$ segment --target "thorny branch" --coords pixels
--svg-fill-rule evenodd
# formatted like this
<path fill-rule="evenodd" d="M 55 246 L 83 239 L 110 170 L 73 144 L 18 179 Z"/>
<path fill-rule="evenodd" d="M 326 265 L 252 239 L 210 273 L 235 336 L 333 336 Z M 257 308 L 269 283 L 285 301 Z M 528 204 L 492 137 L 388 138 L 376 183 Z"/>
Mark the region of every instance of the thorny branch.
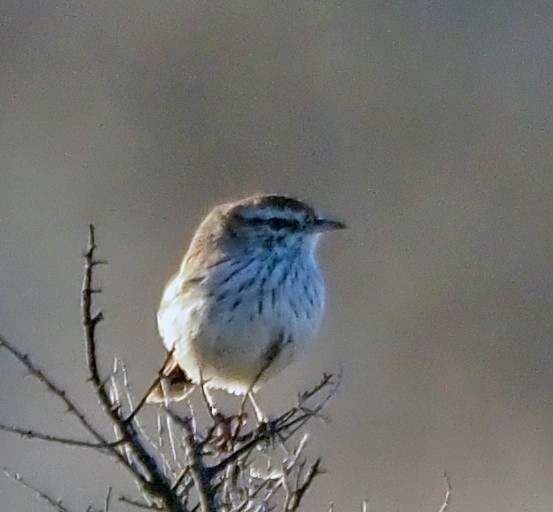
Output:
<path fill-rule="evenodd" d="M 154 456 L 149 453 L 141 440 L 133 422 L 128 422 L 123 418 L 119 404 L 112 403 L 104 383 L 99 374 L 96 355 L 96 328 L 99 322 L 103 320 L 103 315 L 101 311 L 97 313 L 92 313 L 92 295 L 98 291 L 92 287 L 93 268 L 104 262 L 95 259 L 96 244 L 95 239 L 95 227 L 90 223 L 88 245 L 85 254 L 84 276 L 82 290 L 82 312 L 89 379 L 105 412 L 110 418 L 119 434 L 127 443 L 127 449 L 132 456 L 126 458 L 134 476 L 144 487 L 151 494 L 160 499 L 171 512 L 185 512 L 183 508 L 172 492 L 170 482 L 161 471 Z"/>
<path fill-rule="evenodd" d="M 188 399 L 184 412 L 178 414 L 166 405 L 157 407 L 158 421 L 157 442 L 155 430 L 147 426 L 148 410 L 145 406 L 147 397 L 162 378 L 166 361 L 146 393 L 137 402 L 133 399 L 126 370 L 123 364 L 116 363 L 114 371 L 107 379 L 102 377 L 97 360 L 97 327 L 103 319 L 102 311 L 94 312 L 93 296 L 101 291 L 93 285 L 94 267 L 105 262 L 95 258 L 96 245 L 94 225 L 90 225 L 85 259 L 81 303 L 88 376 L 100 404 L 114 428 L 115 440 L 107 439 L 58 384 L 32 362 L 30 358 L 0 335 L 0 346 L 9 352 L 55 396 L 64 403 L 68 412 L 75 417 L 95 441 L 87 441 L 40 432 L 29 428 L 0 424 L 0 430 L 29 438 L 75 447 L 92 449 L 112 457 L 126 468 L 137 482 L 143 500 L 120 495 L 118 500 L 136 509 L 173 512 L 251 512 L 265 512 L 279 507 L 283 512 L 297 511 L 318 474 L 322 474 L 320 457 L 310 464 L 304 453 L 307 439 L 306 424 L 314 419 L 324 419 L 322 412 L 337 389 L 341 376 L 326 374 L 313 388 L 298 395 L 296 404 L 271 420 L 262 428 L 249 426 L 242 405 L 237 415 L 228 417 L 213 413 L 212 404 L 201 386 L 199 395 L 208 413 L 207 421 L 202 420 Z M 71 512 L 64 504 L 29 483 L 18 474 L 5 471 L 8 477 L 28 489 L 59 512 Z M 450 502 L 451 490 L 448 477 L 444 475 L 446 490 L 444 500 L 438 512 L 446 512 Z M 109 512 L 112 490 L 110 486 L 103 504 L 103 512 Z M 303 432 L 299 440 L 295 441 L 299 432 Z M 167 450 L 168 438 L 171 449 Z"/>
<path fill-rule="evenodd" d="M 19 361 L 29 372 L 32 375 L 45 385 L 49 391 L 63 401 L 66 406 L 67 411 L 77 418 L 81 424 L 98 442 L 98 448 L 102 450 L 106 449 L 119 460 L 126 465 L 126 461 L 121 457 L 115 448 L 116 443 L 110 442 L 92 425 L 85 415 L 67 395 L 65 391 L 58 385 L 32 362 L 29 356 L 22 353 L 13 345 L 4 338 L 0 336 L 0 346 L 8 350 L 12 355 L 16 357 Z M 26 431 L 26 436 L 39 438 L 45 440 L 49 436 L 38 434 L 33 435 L 32 430 L 15 427 L 8 427 L 2 430 L 10 431 L 21 434 L 21 431 Z M 69 439 L 67 444 L 71 444 L 75 445 L 78 441 Z M 59 439 L 52 438 L 51 441 L 60 442 Z"/>
<path fill-rule="evenodd" d="M 129 415 L 124 419 L 125 423 L 130 423 L 134 418 L 141 410 L 146 403 L 150 394 L 157 386 L 161 381 L 163 379 L 165 367 L 172 357 L 173 351 L 169 351 L 167 355 L 165 361 L 159 371 L 157 376 L 152 383 L 146 392 L 142 397 L 139 402 Z"/>
<path fill-rule="evenodd" d="M 97 450 L 106 450 L 107 447 L 99 443 L 95 443 L 68 438 L 56 436 L 28 429 L 1 424 L 0 425 L 0 430 L 3 431 L 18 434 L 23 438 L 32 439 L 36 439 L 69 446 L 89 448 Z M 113 443 L 108 443 L 108 447 L 118 446 L 119 442 L 115 442 Z"/>
<path fill-rule="evenodd" d="M 196 442 L 192 428 L 190 424 L 190 420 L 187 418 L 181 420 L 178 424 L 182 426 L 184 432 L 183 439 L 183 443 L 189 463 L 188 469 L 198 492 L 201 510 L 208 512 L 216 512 L 215 501 L 215 492 L 211 484 L 212 474 L 205 465 L 203 461 L 201 444 Z"/>
<path fill-rule="evenodd" d="M 91 442 L 43 433 L 32 429 L 0 424 L 0 430 L 31 438 L 76 447 L 90 448 L 109 455 L 124 465 L 138 483 L 144 501 L 120 495 L 119 500 L 135 508 L 173 512 L 214 512 L 218 510 L 230 512 L 271 510 L 278 506 L 284 511 L 296 510 L 320 470 L 320 458 L 311 464 L 303 454 L 307 434 L 303 434 L 298 444 L 293 448 L 294 434 L 303 429 L 311 419 L 322 418 L 321 412 L 336 390 L 339 380 L 328 374 L 312 389 L 298 396 L 298 404 L 274 418 L 263 430 L 249 424 L 243 411 L 235 416 L 210 415 L 205 421 L 195 411 L 189 398 L 183 413 L 178 414 L 167 407 L 158 406 L 158 442 L 152 440 L 156 433 L 147 424 L 152 408 L 145 408 L 146 398 L 162 377 L 164 364 L 148 391 L 134 403 L 124 366 L 116 364 L 111 378 L 103 378 L 97 360 L 97 327 L 103 319 L 103 312 L 94 312 L 93 296 L 101 291 L 93 285 L 94 268 L 104 262 L 95 258 L 96 245 L 94 225 L 90 225 L 88 242 L 84 257 L 84 271 L 81 302 L 88 377 L 100 403 L 116 432 L 116 440 L 110 440 L 103 435 L 58 385 L 12 344 L 0 336 L 0 348 L 5 348 L 57 397 L 65 403 L 67 409 L 97 442 Z M 30 489 L 60 512 L 69 512 L 62 504 L 28 484 L 17 474 L 12 479 Z M 207 411 L 211 411 L 211 405 L 203 393 L 196 393 L 198 399 L 203 401 Z M 110 487 L 104 503 L 104 512 L 108 512 L 111 493 Z M 167 451 L 167 437 L 172 442 L 171 450 Z M 267 469 L 259 470 L 260 465 Z"/>
<path fill-rule="evenodd" d="M 44 501 L 49 505 L 55 510 L 59 512 L 72 512 L 67 508 L 61 503 L 63 502 L 59 499 L 57 500 L 53 498 L 48 494 L 27 482 L 20 474 L 11 472 L 5 468 L 4 474 L 10 479 L 16 482 L 31 491 L 38 496 L 38 498 Z"/>

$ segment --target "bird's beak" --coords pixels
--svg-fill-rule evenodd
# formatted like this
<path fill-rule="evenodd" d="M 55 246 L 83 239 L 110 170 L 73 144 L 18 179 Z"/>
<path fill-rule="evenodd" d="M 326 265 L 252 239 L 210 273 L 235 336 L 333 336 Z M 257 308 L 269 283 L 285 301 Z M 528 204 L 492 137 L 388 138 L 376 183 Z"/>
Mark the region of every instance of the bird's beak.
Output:
<path fill-rule="evenodd" d="M 346 224 L 341 221 L 319 217 L 314 220 L 314 231 L 321 232 L 328 231 L 345 229 L 347 227 Z"/>

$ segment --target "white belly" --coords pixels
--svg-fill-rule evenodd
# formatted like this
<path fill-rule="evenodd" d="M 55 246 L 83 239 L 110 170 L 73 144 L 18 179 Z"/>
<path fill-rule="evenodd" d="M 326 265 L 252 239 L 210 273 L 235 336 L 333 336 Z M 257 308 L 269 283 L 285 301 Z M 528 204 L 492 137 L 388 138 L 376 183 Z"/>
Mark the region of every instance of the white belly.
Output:
<path fill-rule="evenodd" d="M 294 283 L 291 279 L 277 286 L 266 280 L 267 289 L 276 291 L 267 293 L 262 291 L 261 287 L 252 286 L 238 294 L 217 296 L 209 286 L 203 286 L 180 295 L 176 292 L 181 285 L 178 277 L 166 289 L 158 317 L 159 329 L 168 350 L 174 349 L 174 356 L 193 381 L 206 383 L 209 387 L 222 388 L 234 393 L 244 394 L 292 362 L 302 348 L 312 341 L 321 321 L 324 304 L 324 287 L 318 271 L 315 267 L 312 273 L 302 273 L 303 281 Z M 279 283 L 279 275 L 277 271 L 272 278 Z"/>

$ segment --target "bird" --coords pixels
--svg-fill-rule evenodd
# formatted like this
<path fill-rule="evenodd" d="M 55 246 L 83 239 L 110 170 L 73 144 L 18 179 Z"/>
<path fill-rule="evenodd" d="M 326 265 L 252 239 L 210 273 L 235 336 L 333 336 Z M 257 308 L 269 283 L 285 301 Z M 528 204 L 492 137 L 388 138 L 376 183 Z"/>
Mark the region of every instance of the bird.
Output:
<path fill-rule="evenodd" d="M 209 390 L 219 389 L 249 398 L 259 422 L 267 422 L 267 417 L 255 399 L 255 394 L 266 381 L 291 363 L 313 341 L 320 326 L 325 307 L 325 283 L 315 254 L 322 233 L 346 228 L 343 222 L 319 214 L 304 202 L 291 196 L 274 194 L 259 194 L 216 206 L 198 226 L 178 271 L 165 286 L 157 315 L 158 330 L 169 356 L 163 371 L 163 377 L 148 397 L 148 402 L 175 401 L 185 398 L 195 385 L 203 386 L 211 405 L 215 406 Z"/>

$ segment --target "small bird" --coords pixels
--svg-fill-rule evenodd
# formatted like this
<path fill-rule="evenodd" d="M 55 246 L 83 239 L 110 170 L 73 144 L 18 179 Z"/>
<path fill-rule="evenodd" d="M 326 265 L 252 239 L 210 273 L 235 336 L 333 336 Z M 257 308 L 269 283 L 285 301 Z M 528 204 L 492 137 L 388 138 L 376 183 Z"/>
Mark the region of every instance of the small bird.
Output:
<path fill-rule="evenodd" d="M 316 257 L 316 247 L 323 232 L 346 228 L 344 223 L 319 215 L 307 204 L 291 197 L 280 195 L 258 195 L 215 207 L 200 224 L 178 271 L 165 287 L 157 316 L 159 331 L 166 348 L 171 354 L 164 370 L 164 379 L 150 394 L 148 402 L 183 399 L 194 384 L 248 396 L 261 423 L 267 419 L 253 396 L 260 385 L 294 360 L 302 348 L 312 341 L 319 327 L 324 310 L 325 287 Z"/>

